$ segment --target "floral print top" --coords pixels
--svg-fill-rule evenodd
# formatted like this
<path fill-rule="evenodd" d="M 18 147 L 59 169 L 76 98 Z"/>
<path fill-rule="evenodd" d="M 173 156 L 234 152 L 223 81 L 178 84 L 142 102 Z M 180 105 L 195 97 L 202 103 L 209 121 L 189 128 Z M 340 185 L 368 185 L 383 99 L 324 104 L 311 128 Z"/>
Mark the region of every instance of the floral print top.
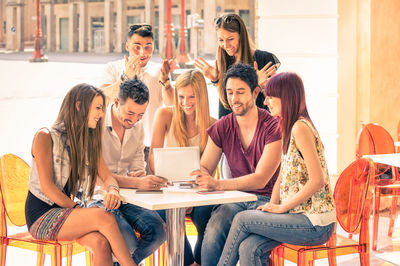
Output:
<path fill-rule="evenodd" d="M 324 148 L 318 133 L 310 122 L 303 118 L 297 121 L 296 123 L 305 123 L 312 131 L 315 137 L 315 144 L 317 152 L 323 171 L 326 185 L 315 193 L 306 201 L 298 205 L 289 211 L 289 213 L 302 213 L 309 218 L 313 225 L 317 225 L 324 226 L 336 221 L 336 217 L 335 206 L 333 197 L 329 182 L 329 177 L 324 152 Z M 280 193 L 280 200 L 283 202 L 292 197 L 302 189 L 309 179 L 307 168 L 304 160 L 296 145 L 296 141 L 291 133 L 290 141 L 287 153 L 282 155 Z"/>

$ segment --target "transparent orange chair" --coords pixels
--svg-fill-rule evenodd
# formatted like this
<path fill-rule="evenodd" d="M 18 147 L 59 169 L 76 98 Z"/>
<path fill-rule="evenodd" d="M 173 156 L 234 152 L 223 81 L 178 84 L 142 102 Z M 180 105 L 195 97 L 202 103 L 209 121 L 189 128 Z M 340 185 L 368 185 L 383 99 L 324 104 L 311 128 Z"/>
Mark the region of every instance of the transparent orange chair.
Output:
<path fill-rule="evenodd" d="M 72 262 L 72 255 L 84 252 L 85 248 L 73 241 L 43 241 L 34 239 L 28 232 L 17 233 L 12 235 L 8 234 L 7 230 L 9 226 L 13 226 L 22 227 L 26 225 L 25 216 L 25 202 L 28 191 L 28 184 L 30 172 L 30 168 L 27 163 L 17 156 L 10 154 L 6 154 L 0 158 L 0 186 L 1 190 L 0 217 L 1 243 L 1 266 L 5 265 L 6 259 L 7 247 L 12 246 L 37 252 L 37 265 L 44 265 L 45 258 L 45 254 L 50 254 L 52 259 L 52 266 L 62 266 L 62 257 L 67 257 L 67 265 L 71 266 Z M 91 265 L 91 254 L 86 250 L 86 265 Z"/>
<path fill-rule="evenodd" d="M 380 202 L 380 198 L 384 196 L 392 196 L 392 203 L 390 215 L 390 221 L 389 225 L 388 236 L 392 237 L 397 207 L 397 202 L 400 195 L 400 177 L 398 168 L 389 166 L 382 164 L 376 164 L 375 167 L 374 190 L 374 214 L 373 237 L 372 249 L 377 250 L 377 242 L 379 218 Z M 357 140 L 356 156 L 360 159 L 363 155 L 374 154 L 380 154 L 395 153 L 395 148 L 393 139 L 389 132 L 380 125 L 374 123 L 370 123 L 363 126 L 358 135 Z"/>
<path fill-rule="evenodd" d="M 372 188 L 371 184 L 374 173 L 374 163 L 369 159 L 359 159 L 348 166 L 341 174 L 336 184 L 334 192 L 334 197 L 336 208 L 337 221 L 346 233 L 359 234 L 359 240 L 353 240 L 344 236 L 338 235 L 335 230 L 331 238 L 326 244 L 317 246 L 300 246 L 285 244 L 280 245 L 271 252 L 271 265 L 283 265 L 285 259 L 295 263 L 300 266 L 313 265 L 314 260 L 325 258 L 329 259 L 329 265 L 336 265 L 336 256 L 359 253 L 361 265 L 369 265 L 369 229 L 370 205 L 372 194 Z"/>

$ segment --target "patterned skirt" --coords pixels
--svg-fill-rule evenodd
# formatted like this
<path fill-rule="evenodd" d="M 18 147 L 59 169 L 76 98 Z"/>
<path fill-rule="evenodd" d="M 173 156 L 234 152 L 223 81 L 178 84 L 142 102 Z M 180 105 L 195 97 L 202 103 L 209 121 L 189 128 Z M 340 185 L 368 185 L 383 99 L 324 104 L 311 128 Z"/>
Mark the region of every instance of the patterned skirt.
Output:
<path fill-rule="evenodd" d="M 34 222 L 30 228 L 29 232 L 35 239 L 42 240 L 49 240 L 56 241 L 59 232 L 62 226 L 73 209 L 71 208 L 53 208 L 44 214 Z"/>

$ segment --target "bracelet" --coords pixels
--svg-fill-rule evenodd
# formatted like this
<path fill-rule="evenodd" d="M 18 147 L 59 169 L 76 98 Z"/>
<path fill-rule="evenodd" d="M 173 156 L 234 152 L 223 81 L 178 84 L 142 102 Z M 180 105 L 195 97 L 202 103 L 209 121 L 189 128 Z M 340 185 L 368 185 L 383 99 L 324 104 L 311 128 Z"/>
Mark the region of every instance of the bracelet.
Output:
<path fill-rule="evenodd" d="M 169 84 L 170 86 L 170 80 L 168 77 L 167 80 L 165 82 L 161 81 L 161 80 L 160 78 L 159 82 L 162 86 L 167 87 Z"/>
<path fill-rule="evenodd" d="M 72 208 L 74 209 L 78 206 L 80 206 L 77 202 Z"/>
<path fill-rule="evenodd" d="M 120 188 L 116 185 L 115 184 L 111 184 L 108 186 L 108 190 L 106 191 L 110 191 L 111 188 L 114 189 L 119 193 L 120 192 Z"/>
<path fill-rule="evenodd" d="M 129 79 L 125 73 L 126 72 L 123 72 L 120 77 L 121 81 L 123 82 Z"/>

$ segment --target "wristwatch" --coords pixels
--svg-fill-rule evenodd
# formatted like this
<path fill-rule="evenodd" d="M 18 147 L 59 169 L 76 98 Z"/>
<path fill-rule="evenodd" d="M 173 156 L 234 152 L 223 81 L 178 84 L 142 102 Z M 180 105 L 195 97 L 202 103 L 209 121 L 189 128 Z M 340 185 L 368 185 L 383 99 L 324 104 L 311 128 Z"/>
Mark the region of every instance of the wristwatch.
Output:
<path fill-rule="evenodd" d="M 162 86 L 167 87 L 170 85 L 170 79 L 169 78 L 164 82 L 163 83 L 160 79 L 159 82 Z"/>

